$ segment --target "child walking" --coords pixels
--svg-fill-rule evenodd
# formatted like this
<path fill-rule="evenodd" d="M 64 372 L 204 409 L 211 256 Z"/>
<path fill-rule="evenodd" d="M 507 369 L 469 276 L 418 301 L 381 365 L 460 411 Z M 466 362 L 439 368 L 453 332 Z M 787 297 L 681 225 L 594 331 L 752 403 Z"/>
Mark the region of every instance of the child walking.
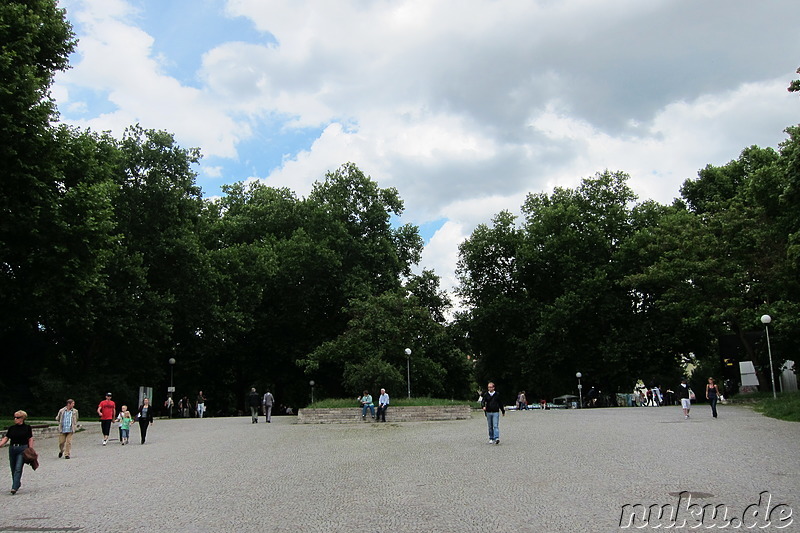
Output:
<path fill-rule="evenodd" d="M 118 419 L 120 426 L 122 445 L 128 444 L 129 437 L 130 425 L 135 422 L 132 417 L 130 412 L 128 411 L 127 406 L 123 405 L 119 414 Z"/>

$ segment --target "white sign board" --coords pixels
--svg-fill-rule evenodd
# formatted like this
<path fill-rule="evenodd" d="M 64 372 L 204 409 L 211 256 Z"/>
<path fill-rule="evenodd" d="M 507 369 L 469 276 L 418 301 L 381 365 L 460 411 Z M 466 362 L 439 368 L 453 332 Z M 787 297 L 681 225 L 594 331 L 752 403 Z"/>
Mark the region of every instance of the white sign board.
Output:
<path fill-rule="evenodd" d="M 755 369 L 752 361 L 743 361 L 739 362 L 741 378 L 741 386 L 744 387 L 759 386 L 759 381 L 756 375 Z"/>

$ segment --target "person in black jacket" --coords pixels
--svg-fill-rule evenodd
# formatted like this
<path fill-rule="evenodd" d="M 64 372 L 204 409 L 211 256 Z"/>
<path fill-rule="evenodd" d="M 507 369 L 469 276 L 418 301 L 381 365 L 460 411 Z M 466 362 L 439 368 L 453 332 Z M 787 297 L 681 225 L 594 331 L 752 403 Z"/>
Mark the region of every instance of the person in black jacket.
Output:
<path fill-rule="evenodd" d="M 255 424 L 258 422 L 259 408 L 261 404 L 261 398 L 254 387 L 252 387 L 248 397 L 248 404 L 250 408 L 251 414 L 251 423 Z"/>
<path fill-rule="evenodd" d="M 139 407 L 139 411 L 137 415 L 137 420 L 140 426 L 141 444 L 145 444 L 148 426 L 153 423 L 153 409 L 149 402 L 149 398 L 143 398 L 143 404 Z"/>
<path fill-rule="evenodd" d="M 485 413 L 487 420 L 489 435 L 489 444 L 500 444 L 499 420 L 500 412 L 505 416 L 505 410 L 502 402 L 493 382 L 489 382 L 487 386 L 488 391 L 483 396 L 482 403 L 482 407 Z"/>
<path fill-rule="evenodd" d="M 33 448 L 34 440 L 31 426 L 25 423 L 27 416 L 25 411 L 20 410 L 14 413 L 14 425 L 10 426 L 0 441 L 0 448 L 10 441 L 9 452 L 9 457 L 12 476 L 12 487 L 9 494 L 14 494 L 20 489 L 24 460 L 23 455 L 26 449 Z"/>

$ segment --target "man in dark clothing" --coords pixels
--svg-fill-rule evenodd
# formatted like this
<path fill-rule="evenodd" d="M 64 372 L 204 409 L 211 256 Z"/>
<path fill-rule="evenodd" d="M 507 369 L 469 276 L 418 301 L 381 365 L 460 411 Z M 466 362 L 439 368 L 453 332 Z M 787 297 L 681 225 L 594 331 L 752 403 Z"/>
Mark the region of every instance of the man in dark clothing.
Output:
<path fill-rule="evenodd" d="M 691 391 L 688 386 L 687 379 L 682 379 L 681 383 L 676 392 L 676 397 L 680 399 L 685 419 L 689 419 L 690 418 L 689 414 L 691 406 Z"/>
<path fill-rule="evenodd" d="M 505 416 L 505 410 L 499 395 L 495 390 L 495 386 L 493 382 L 489 382 L 487 386 L 488 392 L 483 395 L 482 403 L 482 407 L 485 413 L 487 420 L 489 435 L 489 444 L 500 444 L 499 420 L 500 412 Z"/>
<path fill-rule="evenodd" d="M 648 384 L 648 388 L 650 389 L 653 403 L 655 406 L 659 406 L 663 405 L 663 398 L 658 383 L 654 376 Z"/>
<path fill-rule="evenodd" d="M 251 414 L 251 423 L 258 423 L 259 408 L 261 404 L 261 399 L 255 388 L 251 388 L 251 391 L 248 398 L 248 403 L 250 408 Z"/>

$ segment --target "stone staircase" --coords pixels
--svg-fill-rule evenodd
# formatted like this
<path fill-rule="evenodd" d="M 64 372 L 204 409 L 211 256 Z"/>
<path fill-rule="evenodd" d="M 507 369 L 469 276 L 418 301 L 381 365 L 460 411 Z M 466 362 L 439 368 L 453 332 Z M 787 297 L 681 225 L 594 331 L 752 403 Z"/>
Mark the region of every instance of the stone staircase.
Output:
<path fill-rule="evenodd" d="M 471 418 L 471 406 L 466 405 L 394 407 L 390 405 L 386 417 L 387 423 L 394 422 L 437 421 L 446 420 L 462 420 Z M 307 424 L 361 423 L 375 423 L 368 415 L 365 421 L 361 419 L 361 408 L 337 408 L 299 409 L 296 423 Z"/>

